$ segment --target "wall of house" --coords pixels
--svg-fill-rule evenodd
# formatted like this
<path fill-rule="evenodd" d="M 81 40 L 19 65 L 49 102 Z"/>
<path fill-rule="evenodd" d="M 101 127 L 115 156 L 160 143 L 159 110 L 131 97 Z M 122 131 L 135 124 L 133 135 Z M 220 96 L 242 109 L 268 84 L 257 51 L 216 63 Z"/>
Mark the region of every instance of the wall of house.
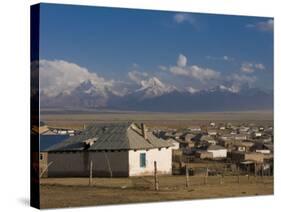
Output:
<path fill-rule="evenodd" d="M 258 163 L 262 163 L 264 159 L 264 155 L 261 153 L 256 153 L 252 152 L 250 153 L 246 153 L 245 156 L 245 160 L 248 160 L 253 161 Z"/>
<path fill-rule="evenodd" d="M 243 152 L 233 152 L 232 151 L 231 156 L 232 161 L 238 163 L 236 162 L 240 162 L 244 160 L 245 160 L 245 154 L 247 153 Z"/>
<path fill-rule="evenodd" d="M 85 177 L 89 176 L 90 168 L 90 162 L 92 159 L 93 165 L 93 176 L 100 177 L 106 177 L 110 176 L 115 177 L 128 176 L 128 151 L 116 151 L 112 152 L 63 152 L 57 153 L 49 152 L 48 158 L 49 162 L 53 161 L 52 165 L 48 168 L 48 177 Z"/>
<path fill-rule="evenodd" d="M 213 157 L 213 153 L 212 152 L 202 151 L 197 154 L 199 154 L 199 158 L 202 159 L 212 159 Z"/>
<path fill-rule="evenodd" d="M 161 148 L 161 150 L 157 149 L 151 149 L 147 151 L 145 150 L 136 150 L 138 151 L 130 150 L 129 153 L 129 176 L 151 175 L 155 174 L 154 173 L 154 161 L 158 162 L 157 163 L 157 170 L 158 174 L 169 174 L 169 176 L 172 172 L 172 149 L 170 148 Z M 141 168 L 140 163 L 140 153 L 146 153 L 146 166 Z"/>
<path fill-rule="evenodd" d="M 270 150 L 262 149 L 260 150 L 256 150 L 257 153 L 268 154 L 270 154 Z"/>
<path fill-rule="evenodd" d="M 221 149 L 217 150 L 207 150 L 207 151 L 212 153 L 213 154 L 213 158 L 223 158 L 227 157 L 227 150 L 225 149 Z"/>

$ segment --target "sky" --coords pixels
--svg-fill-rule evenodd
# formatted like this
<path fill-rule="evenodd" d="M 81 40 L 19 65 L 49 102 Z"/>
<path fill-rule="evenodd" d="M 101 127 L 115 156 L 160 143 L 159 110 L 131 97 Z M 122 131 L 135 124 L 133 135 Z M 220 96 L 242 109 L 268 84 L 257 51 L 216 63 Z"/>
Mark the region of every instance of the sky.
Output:
<path fill-rule="evenodd" d="M 110 87 L 121 95 L 132 89 L 139 89 L 147 85 L 152 79 L 156 79 L 163 84 L 166 88 L 175 87 L 180 90 L 186 90 L 192 92 L 209 89 L 218 86 L 233 92 L 237 92 L 245 85 L 266 90 L 273 90 L 273 28 L 274 22 L 272 18 L 241 16 L 213 15 L 209 14 L 160 11 L 81 6 L 50 4 L 41 4 L 40 15 L 40 64 L 41 74 L 40 78 L 42 87 L 48 95 L 56 95 L 60 92 L 69 92 L 76 87 L 83 81 L 90 80 L 98 86 L 103 87 Z"/>

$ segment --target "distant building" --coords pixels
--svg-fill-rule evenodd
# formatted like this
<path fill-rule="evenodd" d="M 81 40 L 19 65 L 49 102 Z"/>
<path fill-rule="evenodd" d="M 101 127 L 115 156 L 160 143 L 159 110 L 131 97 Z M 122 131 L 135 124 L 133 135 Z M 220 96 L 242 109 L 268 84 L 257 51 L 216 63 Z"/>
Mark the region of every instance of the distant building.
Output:
<path fill-rule="evenodd" d="M 213 159 L 213 153 L 212 152 L 204 151 L 197 151 L 196 154 L 197 157 L 203 160 L 206 159 Z"/>
<path fill-rule="evenodd" d="M 217 126 L 216 125 L 215 122 L 210 122 L 210 126 L 213 127 Z"/>
<path fill-rule="evenodd" d="M 231 154 L 232 161 L 238 163 L 245 161 L 253 161 L 255 163 L 263 163 L 264 159 L 264 155 L 262 153 L 250 152 L 233 151 Z"/>
<path fill-rule="evenodd" d="M 252 135 L 253 138 L 257 138 L 262 136 L 262 132 L 253 132 Z"/>
<path fill-rule="evenodd" d="M 250 127 L 245 126 L 241 126 L 240 128 L 239 126 L 239 131 L 240 133 L 244 133 L 249 131 Z"/>
<path fill-rule="evenodd" d="M 234 136 L 235 140 L 247 140 L 249 136 L 245 134 L 238 134 Z"/>
<path fill-rule="evenodd" d="M 168 139 L 169 142 L 173 144 L 173 147 L 172 145 L 171 149 L 176 150 L 180 148 L 180 142 L 177 140 L 170 138 L 172 139 Z"/>
<path fill-rule="evenodd" d="M 215 129 L 208 129 L 208 135 L 216 136 L 217 134 L 217 130 Z"/>
<path fill-rule="evenodd" d="M 201 132 L 201 127 L 199 126 L 190 126 L 187 128 L 191 131 L 189 132 Z"/>
<path fill-rule="evenodd" d="M 80 135 L 72 137 L 47 149 L 48 155 L 48 162 L 53 162 L 48 169 L 48 177 L 76 177 L 89 176 L 89 167 L 92 160 L 93 166 L 93 176 L 104 176 L 121 177 L 148 175 L 153 175 L 154 171 L 154 161 L 157 161 L 157 169 L 159 174 L 172 174 L 172 149 L 173 145 L 171 142 L 160 139 L 153 135 L 152 132 L 147 131 L 144 124 L 140 126 L 133 123 L 116 123 L 114 124 L 94 124 L 87 127 Z"/>
<path fill-rule="evenodd" d="M 248 152 L 250 149 L 254 144 L 253 142 L 247 141 L 241 141 L 241 142 L 235 145 L 236 146 L 236 150 L 239 151 Z"/>
<path fill-rule="evenodd" d="M 227 149 L 219 145 L 210 145 L 207 150 L 207 152 L 212 153 L 212 157 L 215 158 L 226 158 L 227 156 Z"/>
<path fill-rule="evenodd" d="M 253 151 L 259 153 L 265 154 L 269 154 L 273 152 L 273 145 L 265 144 L 261 143 L 257 143 L 251 147 L 251 151 Z"/>
<path fill-rule="evenodd" d="M 217 142 L 212 136 L 208 135 L 203 135 L 200 140 L 200 141 L 204 142 L 208 142 L 206 143 L 213 145 L 217 144 Z"/>

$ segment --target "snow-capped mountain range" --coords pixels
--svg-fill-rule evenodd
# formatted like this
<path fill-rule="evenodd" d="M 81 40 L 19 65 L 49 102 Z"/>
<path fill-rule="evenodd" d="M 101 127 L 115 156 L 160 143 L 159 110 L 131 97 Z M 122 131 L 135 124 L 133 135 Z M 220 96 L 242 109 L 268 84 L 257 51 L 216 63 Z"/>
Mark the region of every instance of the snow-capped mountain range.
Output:
<path fill-rule="evenodd" d="M 105 87 L 100 88 L 90 81 L 83 81 L 80 85 L 70 92 L 66 93 L 61 93 L 55 96 L 49 96 L 41 92 L 40 99 L 41 108 L 70 108 L 68 107 L 79 109 L 85 108 L 100 109 L 133 110 L 138 111 L 180 112 L 199 111 L 216 111 L 239 110 L 273 109 L 273 92 L 265 92 L 259 89 L 251 88 L 246 86 L 238 90 L 234 88 L 223 86 L 218 86 L 208 90 L 197 90 L 190 87 L 183 90 L 178 90 L 175 86 L 166 85 L 157 78 L 153 77 L 148 80 L 140 82 L 140 88 L 133 90 L 122 95 L 120 95 L 112 89 Z"/>

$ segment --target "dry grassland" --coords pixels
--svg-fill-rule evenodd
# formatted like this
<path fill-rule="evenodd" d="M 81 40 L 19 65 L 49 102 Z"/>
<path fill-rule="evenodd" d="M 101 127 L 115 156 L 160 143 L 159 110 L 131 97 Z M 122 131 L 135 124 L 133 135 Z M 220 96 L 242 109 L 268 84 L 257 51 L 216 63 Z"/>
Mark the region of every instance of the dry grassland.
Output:
<path fill-rule="evenodd" d="M 244 196 L 273 195 L 273 177 L 255 178 L 251 176 L 249 181 L 247 176 L 241 176 L 239 185 L 236 176 L 225 176 L 223 184 L 220 184 L 220 176 L 209 176 L 206 186 L 204 183 L 204 178 L 196 176 L 189 177 L 191 183 L 189 188 L 185 187 L 185 176 L 159 176 L 160 191 L 155 191 L 153 187 L 153 177 L 113 178 L 94 178 L 92 187 L 88 186 L 88 178 L 53 178 L 41 179 L 40 193 L 41 205 L 42 208 L 74 207 L 83 206 L 114 204 L 122 204 L 148 202 L 170 201 L 213 198 L 232 197 Z"/>

